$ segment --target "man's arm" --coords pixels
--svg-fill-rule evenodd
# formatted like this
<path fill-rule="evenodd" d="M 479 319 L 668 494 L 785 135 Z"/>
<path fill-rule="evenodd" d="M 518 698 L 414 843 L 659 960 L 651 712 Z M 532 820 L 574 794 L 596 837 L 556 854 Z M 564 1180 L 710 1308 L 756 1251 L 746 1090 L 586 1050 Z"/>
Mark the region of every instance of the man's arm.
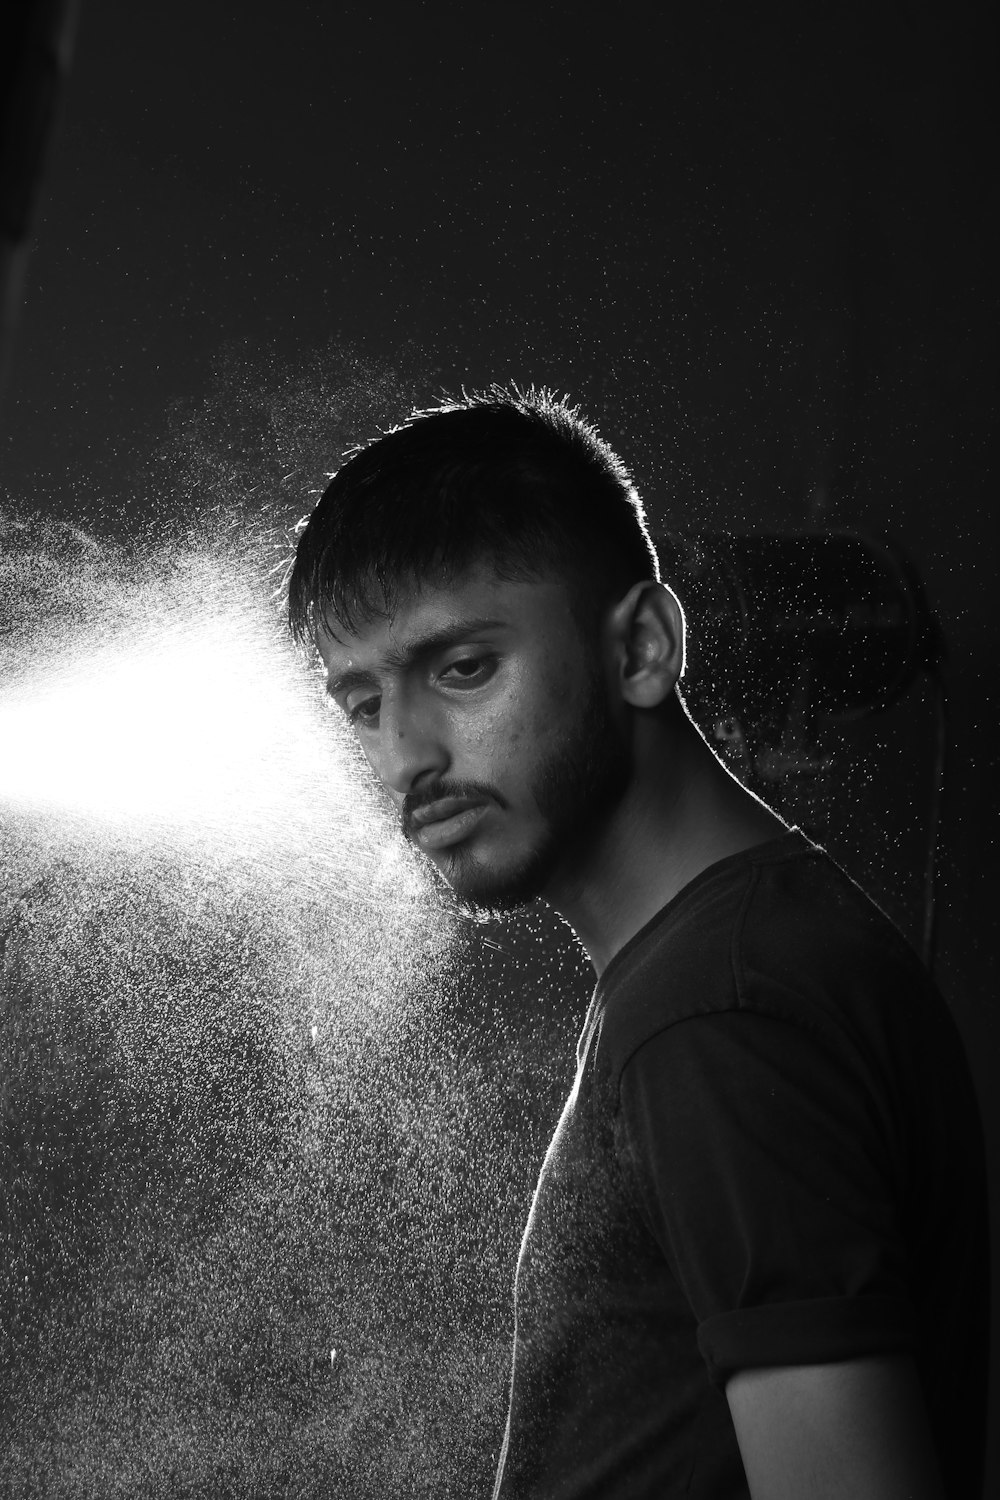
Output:
<path fill-rule="evenodd" d="M 917 1374 L 910 1356 L 883 1356 L 819 1365 L 754 1369 L 739 1372 L 728 1380 L 725 1388 L 753 1500 L 944 1500 L 944 1492 Z"/>

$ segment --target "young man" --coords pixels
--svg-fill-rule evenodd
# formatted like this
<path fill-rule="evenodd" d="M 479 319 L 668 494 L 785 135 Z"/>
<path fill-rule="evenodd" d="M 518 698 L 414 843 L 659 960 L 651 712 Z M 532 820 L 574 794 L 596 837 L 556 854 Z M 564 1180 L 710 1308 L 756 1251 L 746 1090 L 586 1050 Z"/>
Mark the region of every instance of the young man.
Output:
<path fill-rule="evenodd" d="M 916 958 L 885 918 L 825 855 L 734 781 L 688 718 L 677 690 L 685 653 L 682 608 L 661 582 L 638 498 L 621 463 L 573 410 L 543 394 L 494 390 L 418 416 L 355 454 L 336 474 L 302 532 L 288 586 L 292 631 L 317 645 L 335 698 L 399 811 L 404 832 L 468 906 L 502 912 L 541 896 L 571 923 L 599 976 L 578 1048 L 578 1076 L 545 1159 L 519 1258 L 510 1411 L 495 1489 L 497 1500 L 663 1500 L 669 1496 L 782 1500 L 978 1499 L 985 1414 L 986 1232 L 981 1135 L 962 1050 L 945 1007 Z"/>

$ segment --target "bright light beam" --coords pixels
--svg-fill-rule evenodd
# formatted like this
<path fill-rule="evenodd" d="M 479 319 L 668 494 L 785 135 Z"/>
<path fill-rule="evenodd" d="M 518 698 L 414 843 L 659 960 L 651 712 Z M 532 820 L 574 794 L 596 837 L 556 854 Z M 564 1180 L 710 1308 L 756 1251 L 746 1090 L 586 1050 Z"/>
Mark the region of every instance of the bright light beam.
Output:
<path fill-rule="evenodd" d="M 141 826 L 233 833 L 249 839 L 270 837 L 301 816 L 305 787 L 322 802 L 331 796 L 343 806 L 351 799 L 344 766 L 334 747 L 332 726 L 323 735 L 304 691 L 297 691 L 278 646 L 261 638 L 244 617 L 172 622 L 156 634 L 87 651 L 76 659 L 71 645 L 65 668 L 44 664 L 37 682 L 12 686 L 0 698 L 0 799 Z"/>

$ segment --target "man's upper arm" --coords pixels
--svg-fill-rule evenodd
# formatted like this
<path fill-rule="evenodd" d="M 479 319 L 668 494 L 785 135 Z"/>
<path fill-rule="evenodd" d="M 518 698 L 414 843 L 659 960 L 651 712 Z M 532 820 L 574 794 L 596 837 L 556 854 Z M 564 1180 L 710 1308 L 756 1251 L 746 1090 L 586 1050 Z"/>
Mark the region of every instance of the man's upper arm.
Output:
<path fill-rule="evenodd" d="M 731 1376 L 725 1388 L 753 1500 L 944 1500 L 944 1493 L 917 1374 L 911 1357 L 895 1354 L 819 1365 L 749 1369 Z"/>

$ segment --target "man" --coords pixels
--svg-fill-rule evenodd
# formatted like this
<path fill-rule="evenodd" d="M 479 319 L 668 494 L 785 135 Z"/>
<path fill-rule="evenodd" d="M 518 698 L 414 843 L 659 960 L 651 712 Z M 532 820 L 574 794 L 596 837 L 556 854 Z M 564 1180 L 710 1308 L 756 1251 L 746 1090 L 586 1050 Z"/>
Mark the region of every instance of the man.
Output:
<path fill-rule="evenodd" d="M 659 578 L 640 503 L 622 464 L 575 411 L 543 393 L 493 390 L 418 416 L 353 455 L 336 474 L 302 532 L 288 588 L 292 631 L 319 647 L 331 692 L 399 810 L 404 832 L 469 907 L 504 912 L 540 896 L 570 922 L 599 976 L 578 1048 L 578 1075 L 545 1160 L 519 1257 L 509 1418 L 495 1487 L 496 1500 L 662 1500 L 669 1496 L 891 1500 L 978 1496 L 984 1430 L 987 1305 L 982 1141 L 963 1054 L 948 1012 L 917 960 L 886 919 L 824 854 L 735 782 L 689 720 L 677 690 L 685 653 L 682 608 Z"/>

